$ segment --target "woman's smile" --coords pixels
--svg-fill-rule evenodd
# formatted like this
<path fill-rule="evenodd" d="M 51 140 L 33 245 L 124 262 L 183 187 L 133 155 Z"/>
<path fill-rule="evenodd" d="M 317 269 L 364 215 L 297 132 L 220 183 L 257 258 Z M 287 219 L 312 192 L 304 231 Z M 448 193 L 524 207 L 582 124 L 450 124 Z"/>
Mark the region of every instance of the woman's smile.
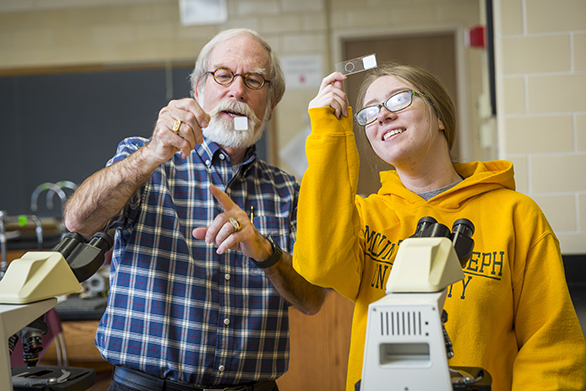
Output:
<path fill-rule="evenodd" d="M 403 133 L 406 129 L 402 128 L 393 128 L 395 129 L 391 129 L 383 133 L 382 140 L 383 141 L 385 141 L 395 135 Z"/>

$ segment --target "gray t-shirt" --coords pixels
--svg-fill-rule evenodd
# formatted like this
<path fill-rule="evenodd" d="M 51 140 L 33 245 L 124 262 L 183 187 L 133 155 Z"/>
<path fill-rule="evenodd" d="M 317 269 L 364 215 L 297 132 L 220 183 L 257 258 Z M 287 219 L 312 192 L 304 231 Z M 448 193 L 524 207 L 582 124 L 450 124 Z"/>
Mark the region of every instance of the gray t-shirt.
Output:
<path fill-rule="evenodd" d="M 458 183 L 462 182 L 462 179 L 437 189 L 432 190 L 421 193 L 417 193 L 420 197 L 424 198 L 426 201 L 457 185 Z"/>

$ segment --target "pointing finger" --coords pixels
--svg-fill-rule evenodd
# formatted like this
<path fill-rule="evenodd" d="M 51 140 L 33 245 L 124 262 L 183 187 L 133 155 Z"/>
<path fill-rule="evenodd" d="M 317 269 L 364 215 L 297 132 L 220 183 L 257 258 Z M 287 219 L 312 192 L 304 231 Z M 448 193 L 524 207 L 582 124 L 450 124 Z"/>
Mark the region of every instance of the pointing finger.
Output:
<path fill-rule="evenodd" d="M 213 185 L 210 185 L 210 191 L 212 195 L 216 198 L 222 207 L 224 211 L 227 211 L 232 209 L 237 206 L 224 191 Z"/>

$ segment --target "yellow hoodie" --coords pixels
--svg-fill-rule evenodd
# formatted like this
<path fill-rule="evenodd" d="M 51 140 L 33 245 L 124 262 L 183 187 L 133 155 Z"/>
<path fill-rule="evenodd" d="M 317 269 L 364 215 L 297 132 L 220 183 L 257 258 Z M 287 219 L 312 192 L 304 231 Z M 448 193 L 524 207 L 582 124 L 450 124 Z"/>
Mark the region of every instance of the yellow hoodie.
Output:
<path fill-rule="evenodd" d="M 353 391 L 355 383 L 361 378 L 368 305 L 384 296 L 387 279 L 400 243 L 413 234 L 421 217 L 430 216 L 450 228 L 456 219 L 467 218 L 475 224 L 474 253 L 464 269 L 465 279 L 449 287 L 445 308 L 449 316 L 446 328 L 453 342 L 454 356 L 449 362 L 450 366 L 484 367 L 493 376 L 492 390 L 586 390 L 586 343 L 567 288 L 558 240 L 541 210 L 532 199 L 515 191 L 512 163 L 506 161 L 478 162 L 455 165 L 456 171 L 465 179 L 459 184 L 427 201 L 404 187 L 395 171 L 381 172 L 382 189 L 365 199 L 356 196 L 359 162 L 352 126 L 352 113 L 338 121 L 331 108 L 309 109 L 313 133 L 307 138 L 306 149 L 309 166 L 302 180 L 298 211 L 298 226 L 293 263 L 295 269 L 312 283 L 331 288 L 355 302 L 346 391 Z"/>

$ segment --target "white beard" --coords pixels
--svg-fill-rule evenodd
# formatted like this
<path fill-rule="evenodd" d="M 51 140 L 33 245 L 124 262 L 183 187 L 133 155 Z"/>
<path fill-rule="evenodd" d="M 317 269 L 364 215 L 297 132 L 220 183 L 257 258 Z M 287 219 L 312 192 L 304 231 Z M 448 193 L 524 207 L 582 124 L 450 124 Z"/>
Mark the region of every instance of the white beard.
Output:
<path fill-rule="evenodd" d="M 242 102 L 227 100 L 221 100 L 218 104 L 209 114 L 211 118 L 210 122 L 207 128 L 202 129 L 205 137 L 218 144 L 225 147 L 242 149 L 247 148 L 255 144 L 262 136 L 265 127 L 268 121 L 270 106 L 267 105 L 267 109 L 263 117 L 262 121 L 258 119 L 253 110 L 246 104 Z M 248 120 L 248 130 L 234 130 L 234 120 L 227 119 L 222 116 L 223 111 L 237 113 L 246 116 Z M 204 101 L 202 94 L 199 104 L 203 107 Z"/>

